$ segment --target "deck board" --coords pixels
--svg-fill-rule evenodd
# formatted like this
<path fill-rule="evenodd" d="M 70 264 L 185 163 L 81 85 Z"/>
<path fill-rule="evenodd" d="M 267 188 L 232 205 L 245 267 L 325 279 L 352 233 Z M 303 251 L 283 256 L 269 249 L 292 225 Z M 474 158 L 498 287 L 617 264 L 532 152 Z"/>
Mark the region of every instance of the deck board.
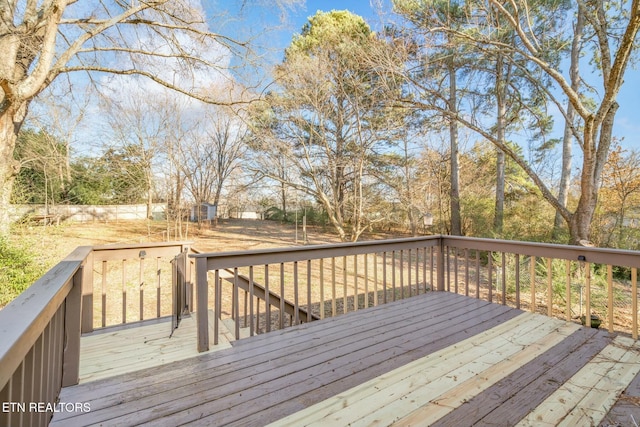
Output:
<path fill-rule="evenodd" d="M 605 417 L 606 422 L 610 425 L 624 425 L 628 424 L 633 425 L 640 424 L 640 374 L 637 374 L 627 388 L 616 403 Z"/>
<path fill-rule="evenodd" d="M 447 415 L 432 423 L 433 427 L 442 427 L 456 425 L 465 425 L 468 419 L 476 420 L 474 426 L 513 426 L 556 390 L 607 345 L 611 340 L 610 334 L 587 328 L 582 328 L 565 340 L 561 346 L 556 346 L 531 361 L 466 402 Z"/>
<path fill-rule="evenodd" d="M 614 342 L 608 345 L 571 378 L 519 423 L 520 426 L 532 425 L 545 426 L 543 425 L 555 426 L 598 425 L 622 392 L 640 370 L 640 357 L 633 343 L 617 337 Z"/>
<path fill-rule="evenodd" d="M 180 327 L 171 334 L 171 319 L 150 323 L 137 327 L 128 324 L 126 328 L 108 328 L 82 337 L 81 341 L 80 358 L 80 382 L 83 383 L 137 371 L 151 367 L 164 365 L 171 362 L 192 358 L 198 355 L 194 342 L 196 335 L 195 314 L 182 319 Z M 232 346 L 225 338 L 218 346 L 212 347 L 210 351 L 218 351 Z M 213 330 L 212 323 L 209 328 Z"/>
<path fill-rule="evenodd" d="M 399 421 L 399 425 L 414 425 L 419 421 L 433 422 L 460 404 L 470 393 L 475 394 L 478 388 L 491 386 L 492 378 L 500 378 L 503 373 L 518 367 L 523 360 L 535 357 L 536 353 L 555 345 L 578 327 L 574 325 L 566 325 L 559 329 L 554 319 L 542 319 L 537 315 L 523 314 L 507 325 L 509 329 L 483 342 L 476 337 L 469 338 L 452 349 L 448 348 L 443 351 L 434 353 L 387 375 L 377 378 L 349 391 L 346 396 L 339 396 L 320 403 L 322 407 L 329 410 L 319 414 L 316 410 L 317 405 L 307 411 L 302 411 L 284 420 L 277 421 L 275 425 L 321 425 L 327 422 L 332 425 L 373 425 L 380 420 Z M 430 404 L 423 405 L 426 395 Z M 410 414 L 406 419 L 398 414 Z"/>
<path fill-rule="evenodd" d="M 607 390 L 613 402 L 638 372 L 631 366 L 638 356 L 637 349 L 624 345 L 611 347 L 607 333 L 593 331 L 570 323 L 446 292 L 430 292 L 423 295 L 400 301 L 237 341 L 231 348 L 137 371 L 85 383 L 63 389 L 60 401 L 90 403 L 91 411 L 83 414 L 55 413 L 52 426 L 119 425 L 262 425 L 301 425 L 317 423 L 321 424 L 334 417 L 333 424 L 357 423 L 389 425 L 400 420 L 403 425 L 412 420 L 424 425 L 429 415 L 435 424 L 448 425 L 444 420 L 475 419 L 478 423 L 491 424 L 504 404 L 508 407 L 526 396 L 528 387 L 540 385 L 540 362 L 548 370 L 557 364 L 568 380 L 581 371 L 559 363 L 566 358 L 583 365 L 599 355 L 619 356 L 630 363 L 610 366 L 607 371 L 617 376 L 614 382 L 592 382 L 598 391 Z M 483 404 L 489 394 L 505 384 L 511 384 L 493 406 Z M 562 388 L 546 389 L 538 406 L 551 398 Z M 586 406 L 599 404 L 590 396 L 584 395 Z M 510 426 L 527 415 L 521 414 Z M 371 408 L 380 408 L 373 414 Z"/>

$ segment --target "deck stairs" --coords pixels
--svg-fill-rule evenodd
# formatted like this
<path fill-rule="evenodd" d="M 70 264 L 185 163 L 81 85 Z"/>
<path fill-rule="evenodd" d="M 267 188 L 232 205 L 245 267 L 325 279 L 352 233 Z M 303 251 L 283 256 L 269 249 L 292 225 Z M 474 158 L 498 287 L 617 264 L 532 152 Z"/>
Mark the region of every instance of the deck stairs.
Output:
<path fill-rule="evenodd" d="M 320 320 L 319 316 L 312 313 L 309 315 L 306 309 L 302 307 L 297 307 L 298 315 L 301 322 L 305 323 L 314 320 Z M 265 287 L 257 282 L 253 281 L 253 292 L 256 297 L 266 302 L 266 297 L 267 293 Z M 251 285 L 251 281 L 246 276 L 239 274 L 237 278 L 238 287 L 244 291 L 249 292 Z M 280 300 L 281 299 L 280 295 L 269 289 L 269 302 L 272 307 L 279 308 L 281 303 Z M 284 298 L 284 312 L 294 318 L 296 310 L 295 304 Z M 227 270 L 220 270 L 220 278 L 228 282 L 233 283 L 234 281 L 234 272 L 231 270 L 225 269 Z"/>

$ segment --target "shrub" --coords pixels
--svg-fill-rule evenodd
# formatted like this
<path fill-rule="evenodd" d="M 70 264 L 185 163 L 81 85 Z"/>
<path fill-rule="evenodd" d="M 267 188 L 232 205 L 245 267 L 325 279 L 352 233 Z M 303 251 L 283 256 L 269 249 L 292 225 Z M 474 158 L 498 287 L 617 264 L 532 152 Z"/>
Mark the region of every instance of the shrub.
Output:
<path fill-rule="evenodd" d="M 30 250 L 26 247 L 11 243 L 5 239 L 0 238 L 0 307 L 3 307 L 18 296 L 44 273 L 44 267 L 38 264 Z"/>

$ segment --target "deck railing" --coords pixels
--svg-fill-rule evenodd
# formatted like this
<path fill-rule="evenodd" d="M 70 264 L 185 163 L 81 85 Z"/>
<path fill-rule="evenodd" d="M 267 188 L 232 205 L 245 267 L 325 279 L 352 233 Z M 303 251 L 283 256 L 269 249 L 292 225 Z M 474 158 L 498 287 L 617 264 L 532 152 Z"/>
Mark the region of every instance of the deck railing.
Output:
<path fill-rule="evenodd" d="M 441 239 L 436 237 L 375 241 L 238 252 L 198 254 L 193 256 L 196 260 L 198 351 L 206 351 L 209 347 L 209 308 L 213 307 L 213 344 L 218 344 L 221 330 L 220 321 L 224 317 L 232 320 L 233 332 L 237 340 L 241 336 L 240 329 L 246 327 L 248 336 L 308 321 L 302 312 L 311 313 L 310 321 L 361 309 L 427 292 L 435 281 L 434 274 L 443 269 L 434 268 Z M 266 290 L 264 298 L 256 297 L 254 283 Z M 281 296 L 276 303 L 271 296 L 272 291 Z M 286 310 L 287 303 L 293 306 L 293 310 Z M 208 294 L 211 281 L 213 295 Z"/>
<path fill-rule="evenodd" d="M 236 338 L 270 331 L 370 307 L 436 290 L 455 292 L 575 321 L 597 315 L 606 329 L 638 337 L 638 309 L 637 270 L 640 265 L 640 252 L 445 236 L 428 237 L 225 253 L 195 253 L 187 242 L 78 248 L 0 312 L 0 401 L 14 407 L 0 411 L 0 425 L 46 425 L 51 414 L 61 387 L 78 383 L 80 333 L 104 327 L 166 316 L 177 311 L 177 306 L 192 310 L 194 295 L 189 292 L 191 279 L 195 276 L 198 332 L 197 343 L 200 352 L 209 348 L 209 310 L 213 310 L 213 342 L 218 343 L 222 321 L 231 320 L 231 331 Z"/>
<path fill-rule="evenodd" d="M 205 352 L 209 347 L 209 309 L 213 308 L 213 343 L 217 345 L 221 331 L 221 320 L 230 318 L 236 340 L 241 337 L 241 329 L 245 328 L 248 336 L 305 322 L 306 318 L 298 315 L 300 306 L 320 319 L 435 290 L 455 292 L 575 321 L 587 322 L 594 315 L 608 330 L 627 333 L 638 339 L 637 269 L 640 265 L 640 252 L 571 246 L 445 236 L 428 237 L 238 252 L 195 254 L 198 322 L 198 349 Z M 274 304 L 266 291 L 266 298 L 254 295 L 252 283 L 283 296 Z M 294 306 L 293 312 L 285 310 L 285 300 Z"/>
<path fill-rule="evenodd" d="M 89 332 L 101 328 L 168 316 L 172 315 L 173 294 L 172 261 L 178 255 L 189 250 L 191 242 L 165 242 L 129 245 L 125 244 L 98 246 L 92 248 L 94 279 L 83 286 L 83 332 Z"/>
<path fill-rule="evenodd" d="M 134 283 L 135 306 L 139 309 L 134 320 L 171 315 L 172 296 L 170 261 L 188 248 L 189 243 L 167 243 L 89 247 L 79 247 L 0 311 L 0 406 L 0 426 L 46 426 L 60 402 L 56 402 L 61 387 L 77 384 L 79 377 L 80 339 L 82 332 L 91 332 L 94 328 L 132 321 L 127 312 L 128 305 L 127 296 L 131 294 L 128 284 Z M 106 263 L 116 259 L 119 279 L 116 283 L 117 292 L 110 292 L 109 282 L 106 278 L 112 268 Z M 118 312 L 111 322 L 107 303 L 114 295 L 119 303 L 113 303 Z M 152 260 L 152 277 L 156 280 L 147 282 L 145 260 Z M 128 263 L 137 266 L 133 279 L 129 279 Z M 146 283 L 152 283 L 152 290 L 145 293 Z M 94 298 L 94 289 L 100 289 L 98 294 L 102 298 Z M 160 298 L 169 293 L 165 302 Z M 166 266 L 159 260 L 166 260 Z M 165 281 L 167 289 L 162 286 Z"/>
<path fill-rule="evenodd" d="M 638 308 L 637 271 L 640 266 L 640 252 L 586 247 L 459 237 L 442 237 L 442 245 L 445 255 L 445 269 L 444 287 L 449 291 L 470 295 L 563 319 L 585 323 L 601 324 L 611 332 L 624 332 L 638 339 Z"/>

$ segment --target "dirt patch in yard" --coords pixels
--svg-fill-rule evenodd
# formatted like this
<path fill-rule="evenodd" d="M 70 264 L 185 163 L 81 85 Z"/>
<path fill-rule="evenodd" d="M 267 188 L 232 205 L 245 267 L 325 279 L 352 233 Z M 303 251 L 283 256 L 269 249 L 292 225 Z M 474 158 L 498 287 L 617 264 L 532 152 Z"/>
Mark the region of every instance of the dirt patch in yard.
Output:
<path fill-rule="evenodd" d="M 33 248 L 34 256 L 43 264 L 51 266 L 63 259 L 77 247 L 82 246 L 170 241 L 191 241 L 196 249 L 207 252 L 215 252 L 295 246 L 304 244 L 302 226 L 296 231 L 296 226 L 272 221 L 250 220 L 223 220 L 215 226 L 191 224 L 183 226 L 182 235 L 174 229 L 168 229 L 167 223 L 159 221 L 133 221 L 82 223 L 67 223 L 57 226 L 24 226 L 15 228 L 10 240 Z M 335 243 L 340 240 L 333 234 L 320 228 L 307 227 L 307 244 Z"/>

